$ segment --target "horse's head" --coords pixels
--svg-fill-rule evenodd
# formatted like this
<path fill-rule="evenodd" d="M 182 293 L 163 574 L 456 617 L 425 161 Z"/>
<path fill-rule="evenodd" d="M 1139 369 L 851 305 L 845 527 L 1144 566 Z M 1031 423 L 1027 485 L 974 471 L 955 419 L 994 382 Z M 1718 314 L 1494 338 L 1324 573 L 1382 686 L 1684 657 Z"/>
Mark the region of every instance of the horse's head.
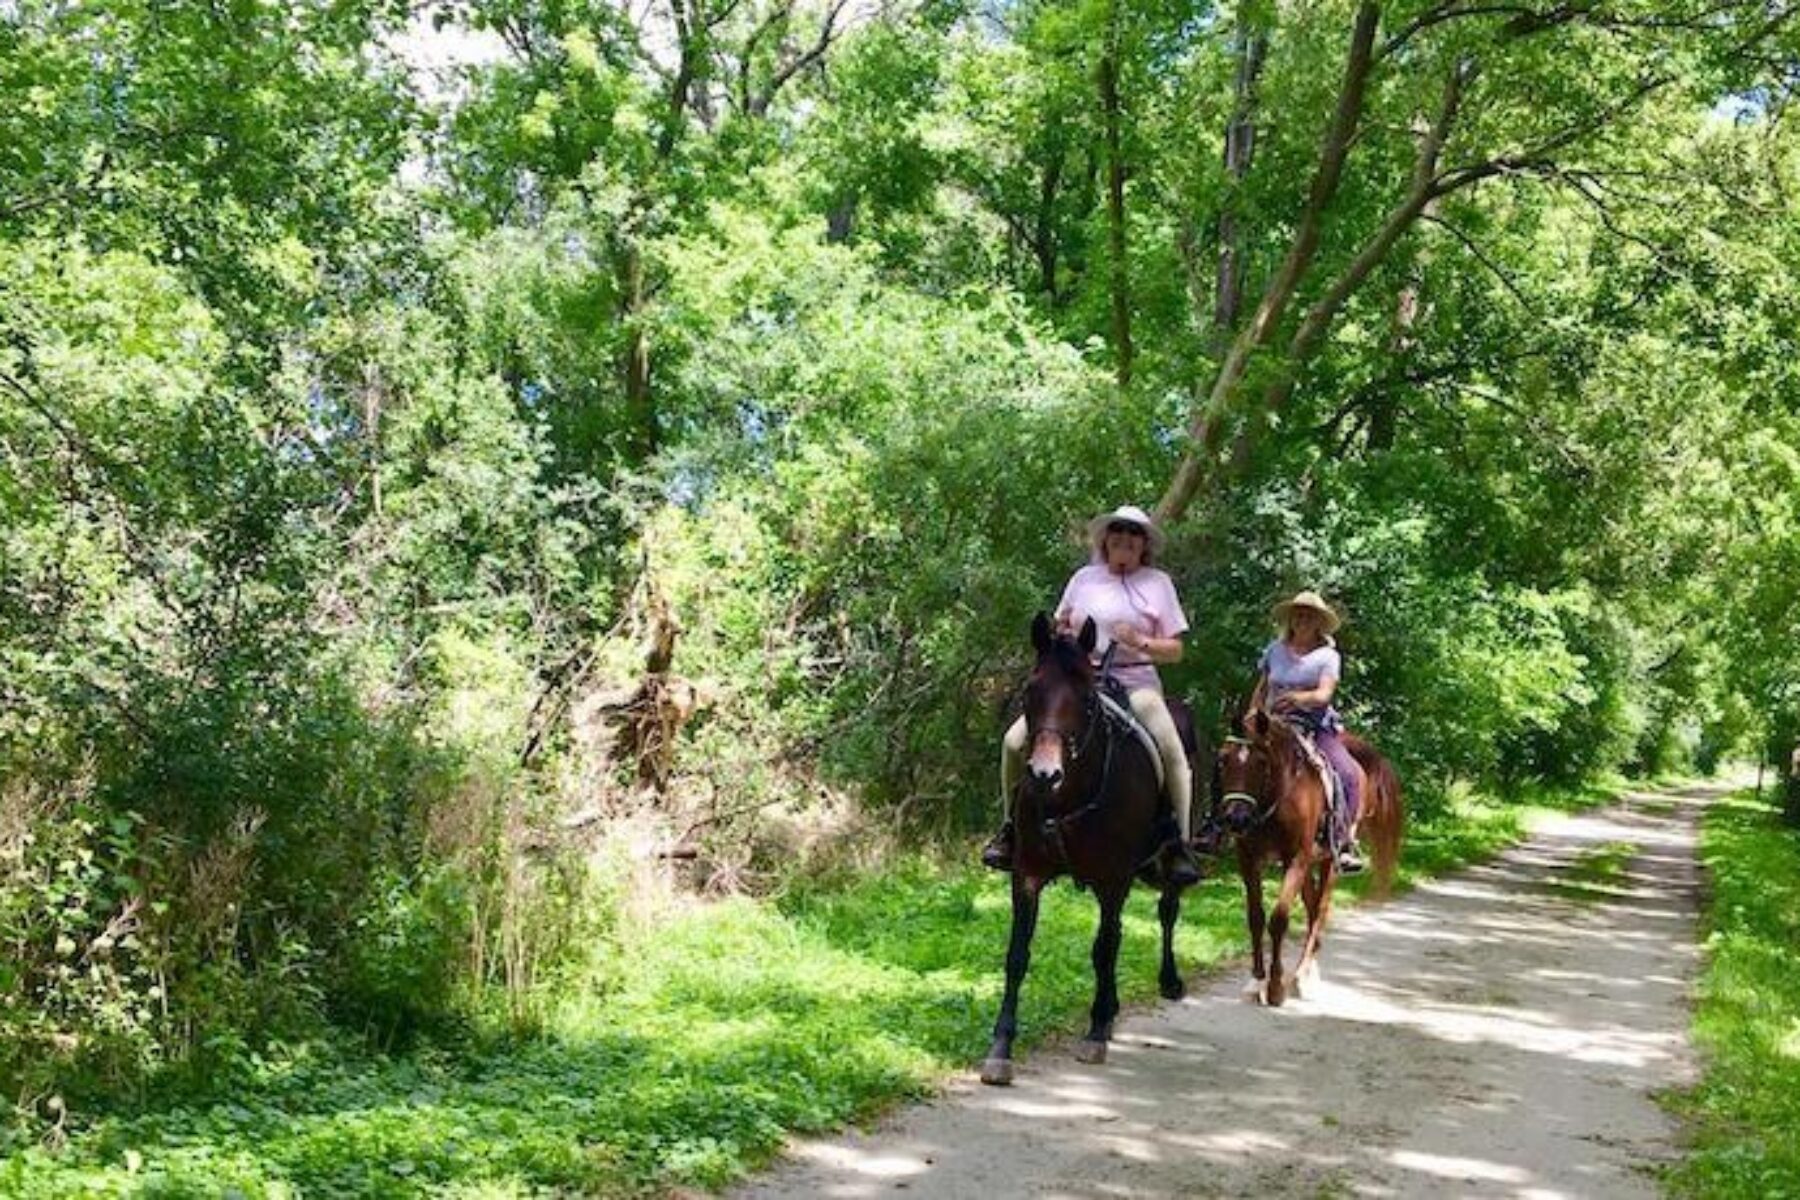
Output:
<path fill-rule="evenodd" d="M 1277 723 L 1259 708 L 1246 719 L 1234 719 L 1231 732 L 1218 752 L 1216 762 L 1220 818 L 1232 834 L 1243 834 L 1254 825 L 1269 798 L 1277 752 L 1272 743 L 1277 734 Z"/>
<path fill-rule="evenodd" d="M 1038 658 L 1024 690 L 1024 714 L 1028 734 L 1026 782 L 1030 787 L 1053 794 L 1065 780 L 1084 750 L 1097 721 L 1097 697 L 1090 657 L 1098 635 L 1093 619 L 1086 620 L 1077 638 L 1057 634 L 1046 614 L 1039 612 L 1032 623 L 1032 639 Z"/>

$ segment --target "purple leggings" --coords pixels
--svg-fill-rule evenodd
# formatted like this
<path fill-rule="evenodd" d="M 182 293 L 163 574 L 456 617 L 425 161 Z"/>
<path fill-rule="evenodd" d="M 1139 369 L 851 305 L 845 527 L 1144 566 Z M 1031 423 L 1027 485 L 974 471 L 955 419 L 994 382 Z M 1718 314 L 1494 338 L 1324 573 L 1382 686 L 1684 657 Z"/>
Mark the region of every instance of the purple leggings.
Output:
<path fill-rule="evenodd" d="M 1340 842 L 1346 838 L 1360 809 L 1362 774 L 1360 766 L 1348 750 L 1338 732 L 1334 730 L 1315 733 L 1315 743 L 1323 756 L 1337 774 L 1342 784 L 1345 803 L 1343 812 L 1338 815 L 1338 832 Z"/>

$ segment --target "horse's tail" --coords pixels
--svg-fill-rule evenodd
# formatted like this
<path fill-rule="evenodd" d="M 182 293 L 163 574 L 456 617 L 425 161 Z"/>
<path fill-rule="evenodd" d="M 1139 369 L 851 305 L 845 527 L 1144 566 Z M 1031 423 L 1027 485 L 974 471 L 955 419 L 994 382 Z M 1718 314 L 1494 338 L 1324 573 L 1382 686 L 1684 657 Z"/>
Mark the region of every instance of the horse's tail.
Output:
<path fill-rule="evenodd" d="M 1368 834 L 1373 852 L 1373 892 L 1377 897 L 1389 894 L 1396 876 L 1405 827 L 1405 814 L 1399 777 L 1385 757 L 1360 739 L 1347 739 L 1349 749 L 1364 770 L 1367 782 L 1366 811 L 1361 824 Z"/>

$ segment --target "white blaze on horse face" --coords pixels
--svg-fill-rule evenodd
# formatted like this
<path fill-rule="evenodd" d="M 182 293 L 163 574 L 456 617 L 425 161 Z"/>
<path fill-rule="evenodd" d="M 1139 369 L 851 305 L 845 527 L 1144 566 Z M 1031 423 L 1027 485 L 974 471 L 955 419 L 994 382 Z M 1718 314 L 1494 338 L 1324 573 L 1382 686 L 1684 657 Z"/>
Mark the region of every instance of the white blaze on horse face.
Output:
<path fill-rule="evenodd" d="M 1054 782 L 1060 779 L 1063 772 L 1063 743 L 1061 737 L 1053 730 L 1041 730 L 1033 737 L 1028 762 L 1028 768 L 1033 778 L 1040 782 Z"/>
<path fill-rule="evenodd" d="M 1227 747 L 1222 756 L 1223 761 L 1222 778 L 1227 791 L 1247 791 L 1250 759 L 1250 751 L 1248 746 L 1234 743 Z"/>

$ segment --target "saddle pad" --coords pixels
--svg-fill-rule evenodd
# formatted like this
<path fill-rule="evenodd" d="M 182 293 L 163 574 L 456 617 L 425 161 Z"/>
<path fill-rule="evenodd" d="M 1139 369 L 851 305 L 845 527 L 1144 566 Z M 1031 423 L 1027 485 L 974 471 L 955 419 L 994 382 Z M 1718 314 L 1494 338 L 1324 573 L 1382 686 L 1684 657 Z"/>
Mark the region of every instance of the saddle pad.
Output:
<path fill-rule="evenodd" d="M 1320 751 L 1312 734 L 1302 728 L 1294 727 L 1296 737 L 1311 766 L 1319 773 L 1325 789 L 1328 811 L 1335 812 L 1341 808 L 1344 802 L 1342 781 Z"/>
<path fill-rule="evenodd" d="M 1135 736 L 1148 752 L 1153 763 L 1159 788 L 1165 786 L 1163 766 L 1160 753 L 1153 737 L 1128 707 L 1119 703 L 1102 691 L 1098 697 L 1107 713 Z"/>

